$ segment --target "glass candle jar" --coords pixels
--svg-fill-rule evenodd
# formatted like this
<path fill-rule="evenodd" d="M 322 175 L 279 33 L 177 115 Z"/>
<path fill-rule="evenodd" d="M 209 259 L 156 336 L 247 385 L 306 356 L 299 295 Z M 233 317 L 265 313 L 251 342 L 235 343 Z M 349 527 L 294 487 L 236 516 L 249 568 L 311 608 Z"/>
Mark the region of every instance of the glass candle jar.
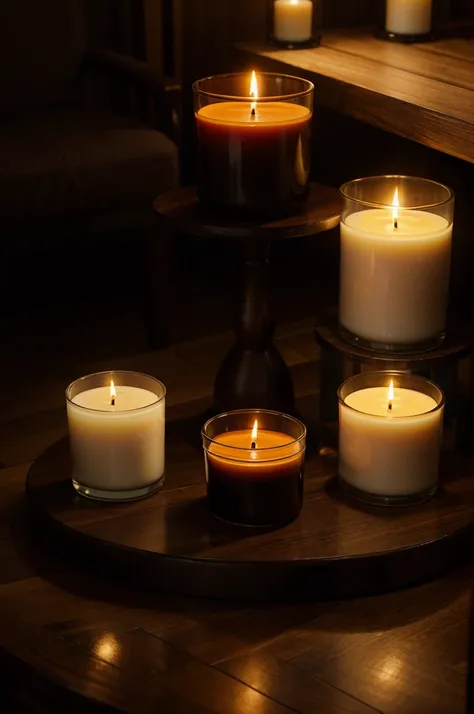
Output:
<path fill-rule="evenodd" d="M 315 47 L 319 45 L 319 30 L 318 15 L 319 3 L 314 0 L 267 0 L 268 6 L 268 33 L 270 42 L 289 49 L 307 47 Z"/>
<path fill-rule="evenodd" d="M 432 27 L 433 19 L 433 0 L 383 0 L 381 4 L 382 10 L 379 22 L 378 36 L 387 40 L 406 43 L 421 42 L 433 39 Z"/>
<path fill-rule="evenodd" d="M 89 375 L 76 380 L 67 388 L 66 393 L 73 485 L 78 493 L 92 499 L 111 501 L 129 501 L 149 495 L 160 488 L 164 480 L 165 456 L 165 387 L 160 381 L 148 375 L 126 371 L 109 371 Z"/>
<path fill-rule="evenodd" d="M 298 213 L 303 209 L 309 188 L 310 136 L 313 105 L 313 84 L 306 80 L 284 75 L 251 72 L 213 76 L 197 81 L 193 87 L 198 146 L 197 187 L 200 200 L 204 205 L 236 218 L 249 219 L 273 219 Z"/>
<path fill-rule="evenodd" d="M 408 505 L 424 501 L 431 497 L 437 489 L 444 403 L 444 395 L 440 388 L 428 380 L 408 373 L 382 371 L 356 375 L 344 382 L 338 391 L 339 407 L 339 476 L 343 485 L 351 494 L 364 501 L 380 505 Z"/>
<path fill-rule="evenodd" d="M 303 501 L 303 478 L 306 441 L 306 429 L 303 423 L 291 416 L 267 410 L 239 410 L 217 415 L 204 425 L 202 431 L 208 498 L 211 512 L 218 518 L 234 524 L 249 526 L 279 526 L 292 521 L 300 512 Z"/>
<path fill-rule="evenodd" d="M 369 349 L 405 352 L 421 351 L 433 348 L 444 341 L 449 282 L 454 203 L 454 194 L 448 187 L 432 181 L 404 176 L 380 176 L 352 181 L 342 186 L 341 191 L 344 203 L 340 226 L 341 242 L 339 321 L 345 335 L 349 340 Z"/>

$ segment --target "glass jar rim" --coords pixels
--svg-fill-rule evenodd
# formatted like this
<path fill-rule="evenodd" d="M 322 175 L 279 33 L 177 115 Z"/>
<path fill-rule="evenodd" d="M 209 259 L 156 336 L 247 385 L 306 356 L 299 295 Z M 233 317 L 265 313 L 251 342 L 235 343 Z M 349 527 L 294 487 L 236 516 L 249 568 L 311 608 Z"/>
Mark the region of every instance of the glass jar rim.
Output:
<path fill-rule="evenodd" d="M 349 194 L 348 189 L 349 186 L 360 185 L 364 182 L 376 180 L 396 179 L 401 180 L 410 180 L 432 185 L 443 189 L 448 193 L 445 199 L 424 204 L 408 205 L 400 205 L 400 209 L 415 210 L 421 210 L 443 206 L 448 204 L 454 200 L 455 194 L 451 188 L 439 182 L 429 179 L 401 174 L 388 174 L 386 175 L 379 175 L 359 178 L 348 181 L 342 184 L 339 190 L 343 198 L 365 206 L 379 208 L 392 208 L 392 203 L 384 203 L 357 198 Z"/>
<path fill-rule="evenodd" d="M 103 370 L 103 371 L 87 374 L 72 381 L 65 390 L 66 403 L 73 405 L 75 408 L 90 412 L 106 413 L 113 415 L 121 415 L 125 413 L 129 414 L 139 412 L 155 406 L 163 401 L 166 396 L 166 387 L 159 379 L 148 374 L 131 370 Z M 100 377 L 106 375 L 133 375 L 146 378 L 154 382 L 160 386 L 162 393 L 160 396 L 156 395 L 156 400 L 145 406 L 127 410 L 120 410 L 116 412 L 104 412 L 104 410 L 98 409 L 91 407 L 85 407 L 76 403 L 70 394 L 74 386 L 81 382 L 94 377 Z M 118 386 L 134 386 L 132 385 L 115 385 Z M 87 391 L 86 389 L 81 391 Z"/>
<path fill-rule="evenodd" d="M 371 414 L 364 412 L 349 405 L 345 402 L 341 395 L 343 388 L 352 381 L 363 376 L 370 377 L 368 376 L 379 377 L 383 376 L 408 377 L 421 385 L 422 384 L 427 384 L 439 393 L 440 398 L 436 405 L 431 409 L 427 411 L 407 416 L 393 415 L 389 416 L 391 420 L 398 420 L 427 415 L 438 411 L 445 406 L 445 398 L 444 391 L 434 382 L 424 377 L 406 372 L 394 370 L 380 370 L 372 372 L 360 373 L 352 376 L 345 380 L 340 386 L 337 391 L 338 403 L 353 412 L 360 414 L 365 414 L 375 419 L 388 419 L 383 415 Z M 401 386 L 396 388 L 407 388 Z M 375 387 L 382 385 L 373 385 Z"/>
<path fill-rule="evenodd" d="M 215 420 L 223 418 L 227 416 L 243 414 L 269 414 L 275 416 L 283 417 L 289 421 L 302 427 L 302 434 L 298 437 L 292 437 L 288 435 L 290 440 L 287 443 L 270 447 L 258 448 L 256 449 L 259 453 L 270 454 L 292 444 L 299 443 L 307 438 L 307 429 L 304 423 L 297 418 L 279 411 L 264 409 L 240 409 L 221 413 L 214 416 L 206 421 L 201 430 L 201 437 L 211 443 L 222 445 L 218 440 L 211 437 L 205 433 L 206 427 Z M 228 448 L 238 453 L 250 453 L 254 450 L 250 448 L 235 446 L 229 446 Z M 231 457 L 223 457 L 227 459 L 239 461 L 239 459 L 231 459 Z M 259 459 L 259 464 L 263 461 Z"/>
<path fill-rule="evenodd" d="M 193 92 L 206 97 L 219 100 L 244 101 L 248 101 L 253 99 L 252 95 L 241 95 L 225 94 L 203 90 L 199 85 L 215 78 L 229 79 L 242 76 L 246 76 L 249 72 L 234 72 L 232 73 L 226 73 L 215 75 L 210 75 L 195 81 L 192 86 Z M 258 102 L 269 102 L 277 100 L 284 101 L 304 97 L 310 95 L 314 89 L 314 84 L 310 81 L 306 79 L 287 74 L 274 72 L 257 72 L 258 76 L 273 77 L 279 77 L 300 82 L 307 87 L 300 91 L 287 94 L 281 94 L 269 96 L 259 96 L 254 99 Z"/>

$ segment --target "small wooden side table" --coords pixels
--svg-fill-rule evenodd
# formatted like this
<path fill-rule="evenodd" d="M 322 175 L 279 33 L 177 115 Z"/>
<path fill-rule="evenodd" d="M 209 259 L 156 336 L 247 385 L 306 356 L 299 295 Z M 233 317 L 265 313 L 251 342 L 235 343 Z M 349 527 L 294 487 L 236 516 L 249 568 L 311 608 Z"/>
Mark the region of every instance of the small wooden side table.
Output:
<path fill-rule="evenodd" d="M 214 387 L 214 409 L 215 413 L 240 408 L 266 408 L 292 413 L 294 409 L 294 389 L 288 369 L 272 340 L 275 326 L 271 311 L 268 284 L 271 248 L 273 241 L 312 236 L 338 226 L 341 207 L 338 189 L 312 183 L 306 209 L 301 214 L 273 222 L 258 223 L 229 221 L 226 217 L 204 209 L 200 204 L 194 187 L 187 187 L 169 192 L 154 200 L 154 211 L 166 230 L 205 238 L 218 236 L 225 240 L 233 239 L 241 244 L 244 264 L 244 281 L 242 298 L 235 322 L 236 342 L 225 358 L 217 374 Z"/>

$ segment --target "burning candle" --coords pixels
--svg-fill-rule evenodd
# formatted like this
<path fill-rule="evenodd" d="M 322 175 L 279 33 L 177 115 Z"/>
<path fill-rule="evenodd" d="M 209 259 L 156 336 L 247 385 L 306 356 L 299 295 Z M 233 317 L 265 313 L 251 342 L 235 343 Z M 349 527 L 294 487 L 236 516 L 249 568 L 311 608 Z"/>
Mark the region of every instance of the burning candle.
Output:
<path fill-rule="evenodd" d="M 165 388 L 161 382 L 149 376 L 131 372 L 103 372 L 84 377 L 72 383 L 66 391 L 70 446 L 73 469 L 73 484 L 80 495 L 101 500 L 131 500 L 145 496 L 155 491 L 162 485 L 164 476 Z"/>
<path fill-rule="evenodd" d="M 220 415 L 210 420 L 204 426 L 202 432 L 205 461 L 208 498 L 211 512 L 216 516 L 228 522 L 248 526 L 268 526 L 281 525 L 294 519 L 301 509 L 303 496 L 303 476 L 306 430 L 302 423 L 290 416 L 263 410 L 240 410 Z"/>
<path fill-rule="evenodd" d="M 274 5 L 274 38 L 280 42 L 287 43 L 303 43 L 311 39 L 312 33 L 313 0 L 275 0 Z"/>
<path fill-rule="evenodd" d="M 400 35 L 413 36 L 429 34 L 431 30 L 432 16 L 432 0 L 386 0 L 386 31 L 395 35 Z"/>
<path fill-rule="evenodd" d="M 427 500 L 437 489 L 439 457 L 444 406 L 444 398 L 440 389 L 428 380 L 408 374 L 375 372 L 361 374 L 347 380 L 339 389 L 339 472 L 341 480 L 353 492 L 364 500 L 387 505 L 399 505 Z"/>
<path fill-rule="evenodd" d="M 376 349 L 410 350 L 432 347 L 444 339 L 449 281 L 454 196 L 449 189 L 433 182 L 396 176 L 361 179 L 345 185 L 341 189 L 345 204 L 340 226 L 341 240 L 339 323 L 352 337 Z M 388 193 L 390 197 L 384 207 L 382 197 Z"/>
<path fill-rule="evenodd" d="M 312 115 L 313 85 L 308 81 L 292 77 L 263 73 L 256 76 L 254 71 L 250 76 L 244 74 L 222 75 L 200 80 L 194 84 L 195 110 L 198 141 L 198 191 L 201 202 L 213 208 L 246 217 L 273 218 L 298 212 L 304 204 L 308 193 L 310 129 Z"/>

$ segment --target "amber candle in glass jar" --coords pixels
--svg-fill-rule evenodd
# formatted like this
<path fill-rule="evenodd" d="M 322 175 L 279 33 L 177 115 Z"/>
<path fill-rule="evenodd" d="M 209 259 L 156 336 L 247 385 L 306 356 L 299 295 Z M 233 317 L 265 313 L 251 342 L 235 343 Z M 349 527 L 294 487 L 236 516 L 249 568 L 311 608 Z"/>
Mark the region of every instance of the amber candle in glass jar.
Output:
<path fill-rule="evenodd" d="M 307 198 L 309 183 L 310 138 L 313 98 L 313 85 L 309 81 L 289 76 L 266 73 L 242 73 L 216 76 L 200 80 L 194 84 L 195 110 L 198 144 L 197 186 L 200 200 L 205 205 L 243 219 L 276 218 L 295 214 L 301 211 Z"/>
<path fill-rule="evenodd" d="M 219 518 L 231 523 L 248 526 L 279 526 L 292 521 L 300 512 L 303 502 L 303 478 L 306 437 L 306 428 L 300 421 L 288 415 L 266 410 L 239 410 L 219 415 L 208 421 L 203 427 L 202 434 L 205 462 L 208 498 L 211 512 Z"/>

